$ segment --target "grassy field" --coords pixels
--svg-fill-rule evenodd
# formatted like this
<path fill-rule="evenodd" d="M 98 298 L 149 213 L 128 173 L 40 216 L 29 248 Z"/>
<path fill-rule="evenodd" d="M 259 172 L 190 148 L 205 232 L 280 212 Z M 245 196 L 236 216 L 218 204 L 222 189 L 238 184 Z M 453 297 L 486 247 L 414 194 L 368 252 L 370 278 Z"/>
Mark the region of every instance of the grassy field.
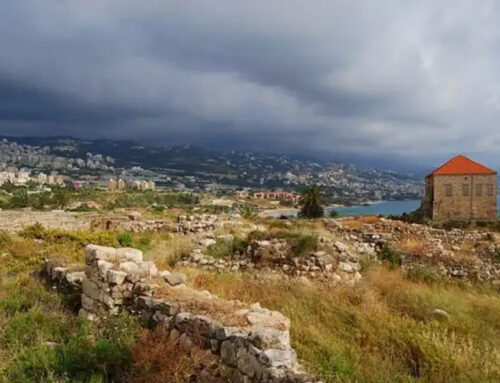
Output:
<path fill-rule="evenodd" d="M 280 311 L 292 319 L 292 338 L 299 357 L 309 369 L 328 382 L 500 382 L 500 295 L 495 291 L 438 284 L 431 285 L 404 279 L 400 271 L 380 268 L 367 273 L 362 284 L 356 287 L 332 288 L 311 283 L 289 280 L 259 278 L 248 275 L 191 272 L 193 284 L 225 297 L 250 302 L 261 302 L 263 306 Z M 432 312 L 436 309 L 445 310 L 449 315 L 449 320 Z"/>
<path fill-rule="evenodd" d="M 332 287 L 302 280 L 252 274 L 220 274 L 188 269 L 190 283 L 197 287 L 210 290 L 220 296 L 250 302 L 260 302 L 263 306 L 280 311 L 292 319 L 292 340 L 300 359 L 312 373 L 329 382 L 500 382 L 500 293 L 491 289 L 431 281 L 427 282 L 405 279 L 399 269 L 391 270 L 380 267 L 363 272 L 363 282 L 355 287 Z M 164 381 L 177 382 L 194 365 L 192 360 L 180 358 L 170 368 L 152 368 L 176 347 L 165 342 L 165 348 L 155 348 L 150 361 L 146 350 L 153 350 L 152 342 L 163 335 L 142 332 L 134 319 L 123 315 L 97 326 L 78 318 L 69 309 L 63 297 L 47 288 L 37 276 L 44 258 L 61 257 L 82 261 L 84 246 L 89 243 L 117 246 L 125 244 L 141 248 L 163 268 L 170 268 L 177 258 L 191 249 L 192 245 L 188 238 L 171 234 L 142 235 L 130 233 L 69 233 L 33 227 L 15 237 L 0 233 L 0 383 L 23 382 L 48 382 L 53 383 L 117 381 L 116 377 L 130 383 Z M 296 230 L 280 223 L 273 231 Z M 445 310 L 449 316 L 436 313 L 435 309 Z"/>

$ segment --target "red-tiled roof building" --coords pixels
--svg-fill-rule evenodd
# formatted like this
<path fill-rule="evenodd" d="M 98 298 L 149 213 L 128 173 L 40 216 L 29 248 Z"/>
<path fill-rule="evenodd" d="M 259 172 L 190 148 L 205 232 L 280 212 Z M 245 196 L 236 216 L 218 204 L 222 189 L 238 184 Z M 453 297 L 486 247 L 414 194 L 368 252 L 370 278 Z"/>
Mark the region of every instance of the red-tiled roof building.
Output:
<path fill-rule="evenodd" d="M 459 155 L 442 165 L 426 177 L 426 186 L 425 195 L 422 205 L 422 210 L 427 217 L 437 222 L 460 220 L 473 220 L 477 221 L 497 219 L 497 172 L 464 156 Z"/>

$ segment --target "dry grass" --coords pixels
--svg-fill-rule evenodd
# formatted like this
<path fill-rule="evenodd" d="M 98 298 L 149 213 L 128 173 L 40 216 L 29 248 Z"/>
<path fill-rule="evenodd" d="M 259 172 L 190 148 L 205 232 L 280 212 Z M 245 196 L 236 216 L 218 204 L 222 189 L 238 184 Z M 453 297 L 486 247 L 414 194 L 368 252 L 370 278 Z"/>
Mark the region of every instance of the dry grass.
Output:
<path fill-rule="evenodd" d="M 416 256 L 423 256 L 425 255 L 425 251 L 426 245 L 424 241 L 419 239 L 412 238 L 408 238 L 395 245 L 396 248 L 404 252 L 412 254 Z"/>
<path fill-rule="evenodd" d="M 293 280 L 265 279 L 256 276 L 200 273 L 193 275 L 195 287 L 207 289 L 223 297 L 250 302 L 259 301 L 266 307 L 280 311 L 292 319 L 292 339 L 300 357 L 310 370 L 328 382 L 338 381 L 345 382 L 487 382 L 500 381 L 500 297 L 492 291 L 464 290 L 453 286 L 431 285 L 405 280 L 400 272 L 378 269 L 366 275 L 362 284 L 354 288 L 335 288 Z M 450 314 L 450 321 L 438 321 L 432 311 L 437 308 L 445 310 Z"/>
<path fill-rule="evenodd" d="M 187 256 L 193 250 L 195 246 L 194 244 L 195 240 L 194 236 L 189 236 L 174 234 L 169 234 L 163 239 L 153 241 L 151 249 L 147 251 L 145 255 L 146 259 L 155 262 L 159 269 L 168 269 L 174 266 L 183 256 Z"/>
<path fill-rule="evenodd" d="M 360 227 L 361 229 L 364 224 L 374 224 L 380 220 L 379 217 L 375 216 L 365 216 L 361 217 L 358 217 L 353 219 L 343 220 L 341 224 L 347 227 L 359 229 Z"/>
<path fill-rule="evenodd" d="M 196 381 L 209 383 L 213 382 L 218 374 L 218 370 L 215 357 L 208 351 L 204 351 L 194 348 L 187 350 L 182 348 L 177 341 L 170 338 L 167 331 L 163 327 L 159 327 L 152 331 L 142 331 L 137 342 L 132 348 L 131 352 L 134 360 L 134 369 L 122 381 L 126 383 L 165 383 L 196 382 Z M 196 372 L 200 372 L 202 379 L 195 380 Z M 202 373 L 207 371 L 207 366 L 210 374 Z"/>

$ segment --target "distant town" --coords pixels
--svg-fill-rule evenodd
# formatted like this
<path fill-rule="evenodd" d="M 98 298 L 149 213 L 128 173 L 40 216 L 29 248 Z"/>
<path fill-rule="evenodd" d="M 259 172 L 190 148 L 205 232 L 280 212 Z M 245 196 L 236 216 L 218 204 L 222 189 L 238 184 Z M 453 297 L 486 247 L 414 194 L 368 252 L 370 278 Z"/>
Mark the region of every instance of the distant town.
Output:
<path fill-rule="evenodd" d="M 93 187 L 114 190 L 135 189 L 144 191 L 157 189 L 205 192 L 248 198 L 279 200 L 285 203 L 296 204 L 301 188 L 307 185 L 316 184 L 320 186 L 329 203 L 347 205 L 367 203 L 382 200 L 420 199 L 423 195 L 423 183 L 421 178 L 388 170 L 366 169 L 349 164 L 302 160 L 283 155 L 231 151 L 227 152 L 211 150 L 190 146 L 148 147 L 125 141 L 96 141 L 67 138 L 5 138 L 0 141 L 0 184 L 7 182 L 17 185 L 23 185 L 30 182 L 41 185 L 56 185 L 80 188 Z"/>

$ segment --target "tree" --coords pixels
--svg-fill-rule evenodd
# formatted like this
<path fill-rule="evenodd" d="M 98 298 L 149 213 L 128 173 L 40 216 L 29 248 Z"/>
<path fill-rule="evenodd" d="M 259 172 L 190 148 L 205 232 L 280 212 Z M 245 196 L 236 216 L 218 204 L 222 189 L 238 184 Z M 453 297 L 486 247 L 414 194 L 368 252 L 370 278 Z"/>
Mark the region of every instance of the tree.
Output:
<path fill-rule="evenodd" d="M 40 210 L 44 209 L 44 207 L 48 205 L 52 202 L 51 197 L 51 193 L 49 192 L 41 192 L 43 193 L 35 194 L 31 194 L 32 198 L 30 200 L 30 205 L 36 209 Z"/>
<path fill-rule="evenodd" d="M 312 185 L 305 188 L 302 192 L 301 198 L 299 202 L 301 209 L 299 215 L 300 217 L 309 218 L 316 218 L 323 217 L 324 211 L 322 205 L 322 198 L 320 190 L 317 185 Z"/>
<path fill-rule="evenodd" d="M 28 193 L 26 189 L 19 189 L 14 192 L 12 197 L 10 201 L 10 204 L 12 208 L 20 208 L 27 207 L 29 204 L 29 198 Z"/>
<path fill-rule="evenodd" d="M 241 216 L 245 219 L 252 220 L 257 218 L 258 216 L 257 212 L 255 210 L 252 205 L 246 204 L 239 208 L 239 212 Z"/>
<path fill-rule="evenodd" d="M 332 210 L 328 213 L 328 217 L 330 218 L 334 218 L 338 217 L 339 214 L 338 213 L 336 210 Z"/>
<path fill-rule="evenodd" d="M 53 196 L 53 202 L 58 208 L 63 209 L 68 205 L 70 197 L 68 191 L 64 189 L 61 188 L 56 190 Z"/>

